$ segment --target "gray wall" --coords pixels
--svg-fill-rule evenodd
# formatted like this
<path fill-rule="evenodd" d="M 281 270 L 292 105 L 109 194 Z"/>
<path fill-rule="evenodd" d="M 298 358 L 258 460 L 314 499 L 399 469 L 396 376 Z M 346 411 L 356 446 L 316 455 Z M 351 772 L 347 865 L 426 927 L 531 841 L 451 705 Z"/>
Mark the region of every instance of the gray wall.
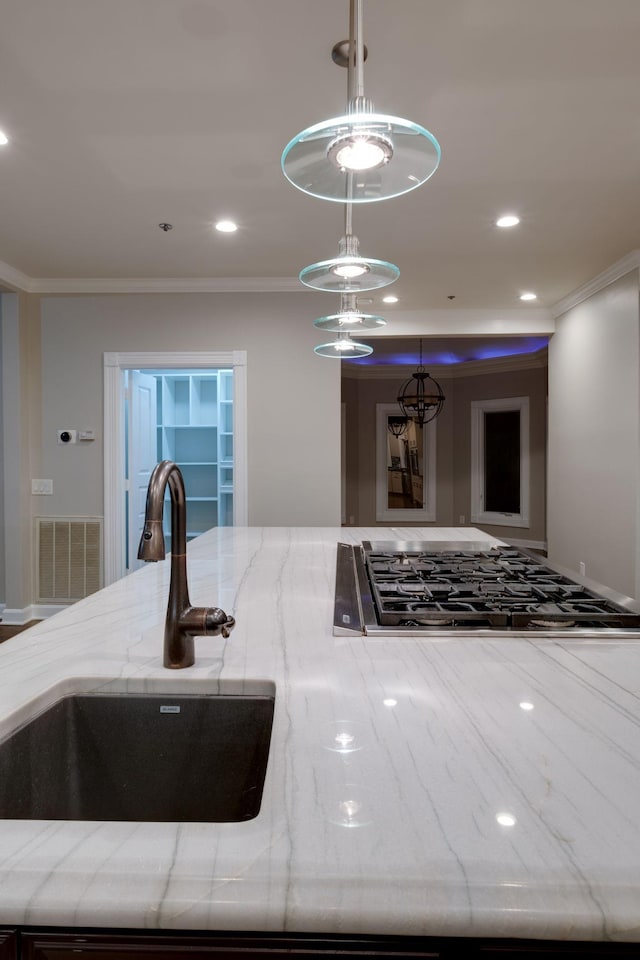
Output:
<path fill-rule="evenodd" d="M 576 571 L 583 561 L 587 576 L 630 596 L 640 596 L 638 557 L 640 352 L 638 270 L 634 270 L 561 316 L 549 347 L 549 496 L 548 509 L 550 558 Z"/>
<path fill-rule="evenodd" d="M 524 396 L 529 397 L 530 511 L 530 527 L 517 527 L 485 525 L 481 527 L 496 536 L 511 539 L 546 541 L 546 453 L 547 431 L 547 368 L 538 368 L 522 369 L 453 380 L 454 429 L 453 516 L 456 523 L 460 515 L 465 515 L 469 523 L 471 494 L 470 476 L 471 466 L 471 401 Z"/>
<path fill-rule="evenodd" d="M 340 362 L 318 357 L 312 350 L 319 337 L 311 321 L 327 307 L 322 294 L 179 294 L 42 298 L 42 477 L 53 478 L 54 496 L 41 499 L 40 510 L 48 515 L 103 515 L 103 356 L 104 352 L 161 351 L 247 351 L 248 409 L 248 485 L 249 523 L 256 525 L 337 525 L 340 521 Z M 94 429 L 97 442 L 69 447 L 57 444 L 57 428 Z"/>
<path fill-rule="evenodd" d="M 4 616 L 7 622 L 13 622 L 14 611 L 22 611 L 31 601 L 32 569 L 32 499 L 30 491 L 30 476 L 40 476 L 37 472 L 39 461 L 33 452 L 39 433 L 33 417 L 33 404 L 39 396 L 39 363 L 37 357 L 32 361 L 33 355 L 38 353 L 38 337 L 31 328 L 28 298 L 24 295 L 5 293 L 0 298 L 2 302 L 2 439 L 4 451 L 3 497 L 4 529 L 4 597 L 6 605 Z"/>
<path fill-rule="evenodd" d="M 445 391 L 446 402 L 437 422 L 437 517 L 434 525 L 459 525 L 459 516 L 465 516 L 465 525 L 470 525 L 470 493 L 471 401 L 516 396 L 530 396 L 531 522 L 529 528 L 483 525 L 484 529 L 496 536 L 524 540 L 544 541 L 546 537 L 545 507 L 546 439 L 546 367 L 536 367 L 465 377 L 459 374 L 449 379 L 446 371 L 431 371 Z M 347 519 L 353 517 L 355 525 L 398 525 L 397 521 L 385 523 L 375 520 L 375 484 L 376 404 L 393 402 L 402 378 L 357 379 L 345 368 L 343 383 L 343 400 L 347 405 Z"/>
<path fill-rule="evenodd" d="M 5 578 L 5 480 L 4 437 L 4 415 L 3 392 L 4 373 L 3 368 L 3 339 L 5 328 L 3 321 L 3 306 L 4 298 L 0 293 L 0 482 L 1 486 L 0 493 L 0 603 L 4 604 L 6 595 Z"/>
<path fill-rule="evenodd" d="M 399 521 L 376 521 L 376 404 L 393 402 L 402 379 L 381 378 L 351 379 L 346 368 L 343 383 L 343 399 L 347 405 L 347 513 L 348 525 L 365 526 L 400 526 Z M 420 525 L 452 525 L 452 426 L 453 416 L 452 405 L 446 402 L 437 424 L 437 450 L 436 454 L 437 482 L 436 520 L 430 523 L 420 521 Z"/>

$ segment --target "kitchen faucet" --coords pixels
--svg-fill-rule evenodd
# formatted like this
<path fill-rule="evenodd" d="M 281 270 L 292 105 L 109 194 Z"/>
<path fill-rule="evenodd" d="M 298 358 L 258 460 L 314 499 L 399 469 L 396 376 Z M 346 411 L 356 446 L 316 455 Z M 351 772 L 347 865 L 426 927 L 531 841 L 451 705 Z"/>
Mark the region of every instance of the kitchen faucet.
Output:
<path fill-rule="evenodd" d="M 219 608 L 192 607 L 189 598 L 186 561 L 186 502 L 183 476 L 178 466 L 173 461 L 165 460 L 156 465 L 150 478 L 146 501 L 145 522 L 138 552 L 138 558 L 149 563 L 165 559 L 165 544 L 162 524 L 165 491 L 168 483 L 171 497 L 171 568 L 169 596 L 164 635 L 164 666 L 175 669 L 191 666 L 195 663 L 194 637 L 222 635 L 226 639 L 235 625 L 235 620 Z"/>

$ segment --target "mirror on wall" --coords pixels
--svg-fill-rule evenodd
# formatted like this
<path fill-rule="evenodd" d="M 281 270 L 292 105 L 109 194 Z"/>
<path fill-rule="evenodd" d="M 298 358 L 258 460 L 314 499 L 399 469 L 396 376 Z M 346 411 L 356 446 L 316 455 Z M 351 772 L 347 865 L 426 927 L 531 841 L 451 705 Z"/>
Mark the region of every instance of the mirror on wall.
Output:
<path fill-rule="evenodd" d="M 436 425 L 434 421 L 421 427 L 409 419 L 402 434 L 396 437 L 389 427 L 398 421 L 399 409 L 397 404 L 376 404 L 377 426 L 376 520 L 418 520 L 422 522 L 435 519 L 435 489 Z"/>

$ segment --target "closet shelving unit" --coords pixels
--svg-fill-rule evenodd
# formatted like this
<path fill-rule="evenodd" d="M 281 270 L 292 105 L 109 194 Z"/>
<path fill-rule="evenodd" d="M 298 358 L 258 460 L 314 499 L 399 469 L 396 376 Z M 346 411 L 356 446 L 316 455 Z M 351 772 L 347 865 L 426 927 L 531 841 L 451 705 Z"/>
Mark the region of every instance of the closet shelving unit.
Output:
<path fill-rule="evenodd" d="M 233 370 L 212 371 L 164 373 L 157 376 L 157 401 L 158 421 L 157 430 L 158 460 L 169 459 L 178 463 L 184 477 L 187 506 L 187 538 L 191 539 L 214 526 L 233 525 Z M 165 536 L 169 527 L 169 510 L 165 506 Z"/>

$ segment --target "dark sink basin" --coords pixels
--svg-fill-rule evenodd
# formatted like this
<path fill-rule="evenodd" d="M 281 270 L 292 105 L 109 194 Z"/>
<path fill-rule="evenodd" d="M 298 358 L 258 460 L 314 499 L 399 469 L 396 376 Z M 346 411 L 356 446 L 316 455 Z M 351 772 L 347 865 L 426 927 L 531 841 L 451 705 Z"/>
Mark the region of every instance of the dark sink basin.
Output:
<path fill-rule="evenodd" d="M 275 699 L 269 696 L 88 694 L 65 697 L 0 742 L 0 819 L 60 819 L 67 820 L 231 822 L 252 819 L 259 812 L 268 756 Z"/>

